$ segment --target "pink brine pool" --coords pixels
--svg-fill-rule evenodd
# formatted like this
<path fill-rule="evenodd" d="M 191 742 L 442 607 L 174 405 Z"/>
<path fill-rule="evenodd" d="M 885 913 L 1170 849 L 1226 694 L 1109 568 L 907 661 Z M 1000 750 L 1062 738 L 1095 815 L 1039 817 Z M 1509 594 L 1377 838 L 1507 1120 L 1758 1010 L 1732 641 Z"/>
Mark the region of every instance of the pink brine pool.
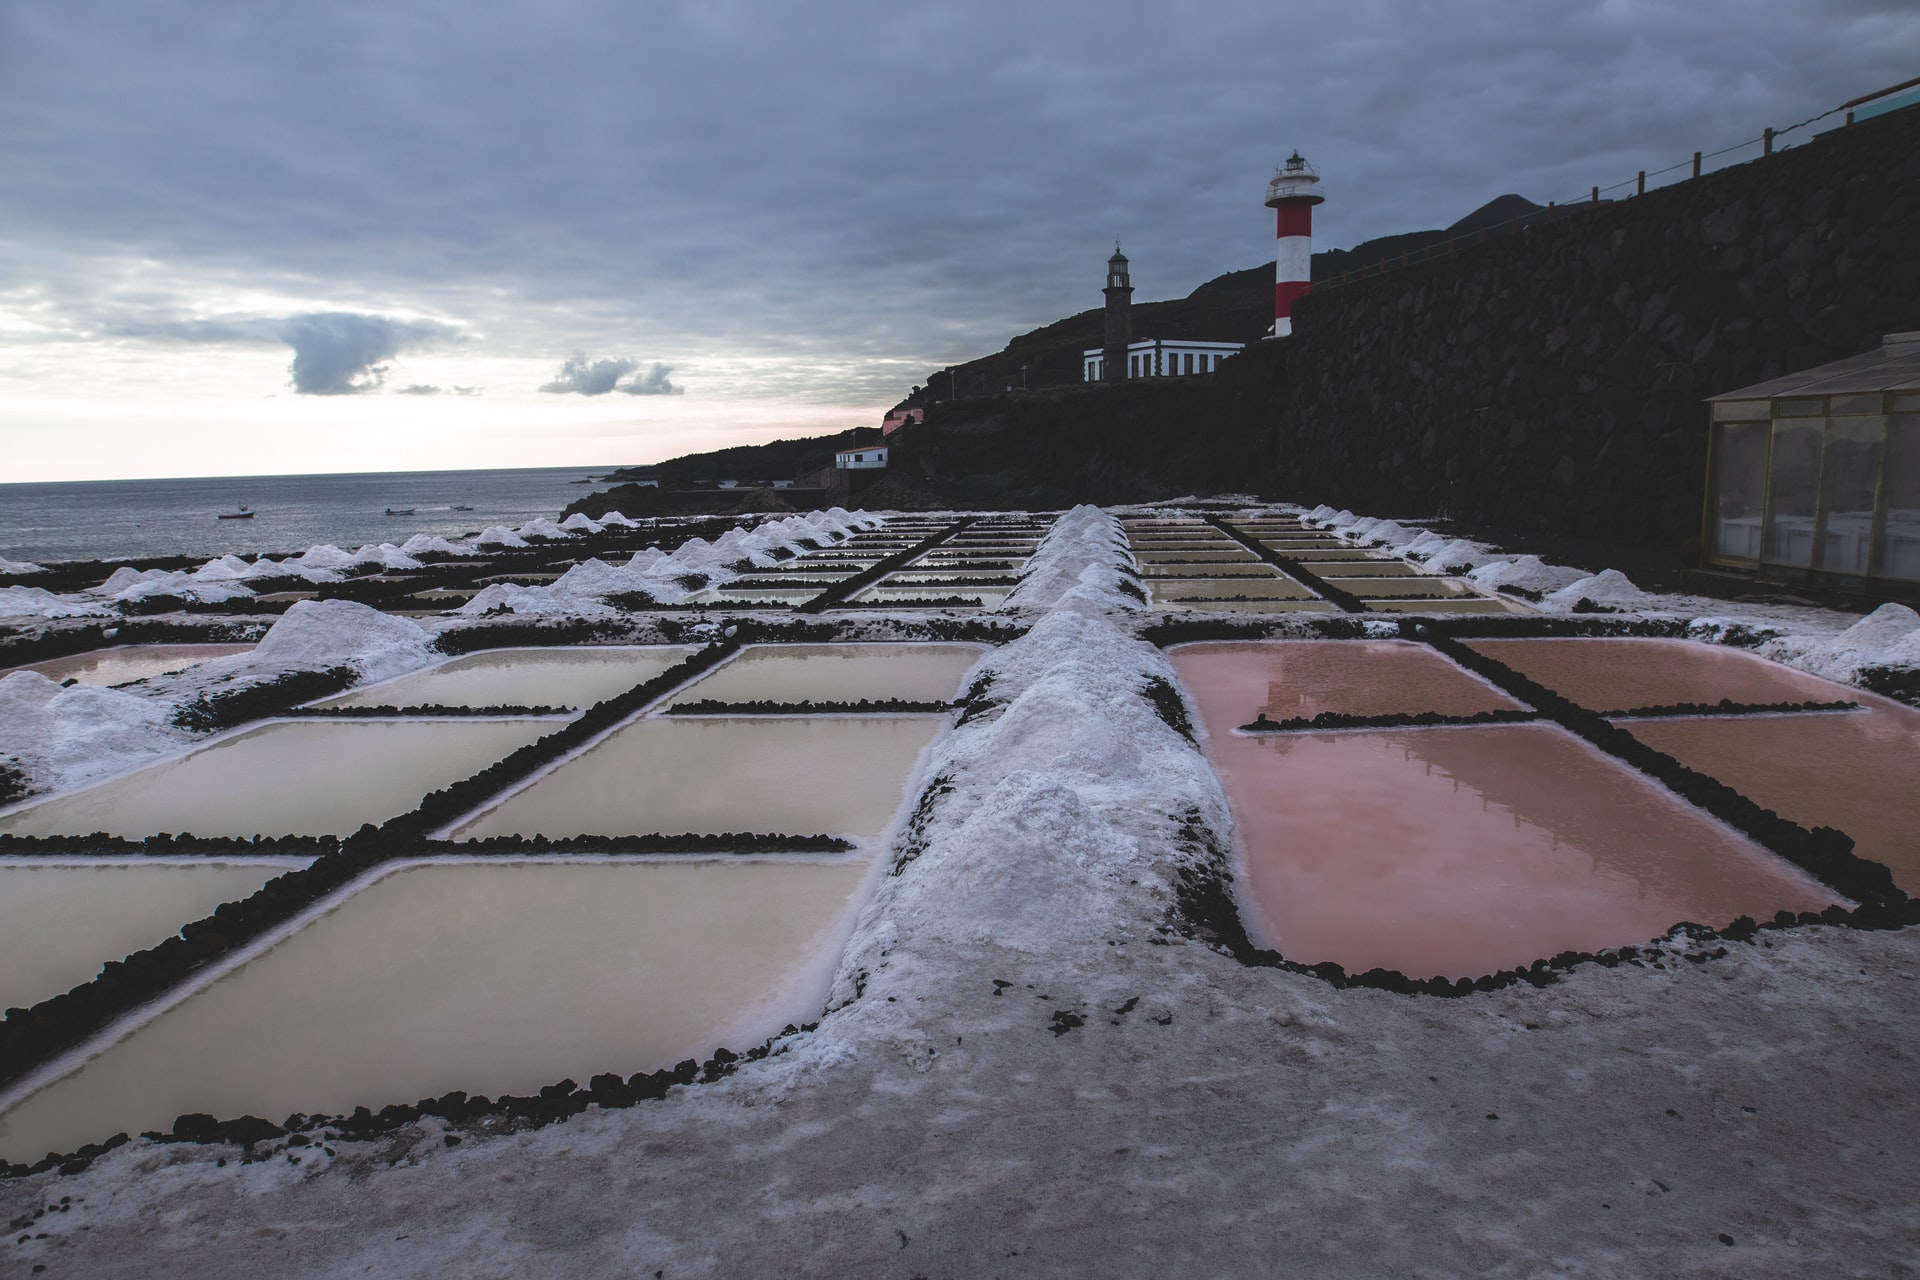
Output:
<path fill-rule="evenodd" d="M 1336 961 L 1354 972 L 1382 966 L 1415 975 L 1472 976 L 1559 953 L 1645 941 L 1686 920 L 1723 925 L 1739 915 L 1822 909 L 1835 899 L 1822 885 L 1551 724 L 1254 736 L 1234 731 L 1260 709 L 1276 720 L 1327 709 L 1363 714 L 1433 710 L 1455 715 L 1514 704 L 1424 647 L 1388 641 L 1184 646 L 1172 654 L 1178 674 L 1195 694 L 1209 735 L 1207 750 L 1228 789 L 1244 863 L 1243 908 L 1254 935 L 1295 961 Z"/>

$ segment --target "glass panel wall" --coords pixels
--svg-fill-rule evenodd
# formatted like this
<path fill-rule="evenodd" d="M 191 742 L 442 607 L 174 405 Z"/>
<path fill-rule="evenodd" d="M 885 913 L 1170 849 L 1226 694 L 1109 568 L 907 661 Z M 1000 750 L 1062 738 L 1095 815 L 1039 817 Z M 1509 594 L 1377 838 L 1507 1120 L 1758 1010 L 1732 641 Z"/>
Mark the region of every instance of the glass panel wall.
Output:
<path fill-rule="evenodd" d="M 1773 431 L 1764 558 L 1769 563 L 1798 567 L 1811 567 L 1825 419 L 1819 418 L 1775 419 Z"/>
<path fill-rule="evenodd" d="M 1711 536 L 1714 556 L 1757 562 L 1761 551 L 1761 525 L 1766 485 L 1770 424 L 1763 422 L 1723 423 L 1717 429 L 1714 524 Z"/>
<path fill-rule="evenodd" d="M 1888 419 L 1883 490 L 1884 519 L 1875 571 L 1882 577 L 1920 582 L 1920 415 L 1896 415 Z"/>
<path fill-rule="evenodd" d="M 1830 417 L 1822 464 L 1819 567 L 1828 571 L 1864 576 L 1870 572 L 1875 502 L 1879 485 L 1882 441 L 1887 420 L 1877 414 Z"/>
<path fill-rule="evenodd" d="M 1704 561 L 1738 567 L 1777 566 L 1860 578 L 1920 582 L 1920 392 L 1873 392 L 1831 396 L 1719 402 L 1712 406 L 1711 468 Z"/>

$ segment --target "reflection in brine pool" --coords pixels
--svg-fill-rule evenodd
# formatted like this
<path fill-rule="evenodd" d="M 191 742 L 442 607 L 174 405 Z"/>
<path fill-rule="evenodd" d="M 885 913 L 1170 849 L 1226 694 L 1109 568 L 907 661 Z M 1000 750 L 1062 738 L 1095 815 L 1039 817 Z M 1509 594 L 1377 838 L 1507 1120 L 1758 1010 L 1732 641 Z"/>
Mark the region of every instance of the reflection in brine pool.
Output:
<path fill-rule="evenodd" d="M 1753 703 L 1850 700 L 1856 691 L 1732 648 L 1679 640 L 1639 638 L 1558 638 L 1514 640 L 1473 640 L 1470 646 L 1591 710 L 1617 710 L 1686 702 L 1715 704 L 1723 699 Z"/>
<path fill-rule="evenodd" d="M 281 1118 L 294 1111 L 338 1113 L 460 1091 L 525 1094 L 564 1078 L 651 1070 L 728 1045 L 738 1050 L 818 1014 L 834 964 L 858 910 L 866 860 L 779 863 L 740 861 L 416 866 L 385 878 L 0 1116 L 0 1159 L 31 1160 L 124 1132 L 166 1129 L 180 1113 Z"/>
<path fill-rule="evenodd" d="M 1400 640 L 1213 642 L 1180 645 L 1170 655 L 1182 682 L 1193 692 L 1207 724 L 1231 727 L 1251 722 L 1262 711 L 1272 720 L 1310 718 L 1324 711 L 1350 715 L 1418 714 L 1468 715 L 1484 711 L 1517 709 L 1520 704 L 1424 645 Z"/>
<path fill-rule="evenodd" d="M 1920 895 L 1920 713 L 1849 690 L 1854 696 L 1875 705 L 1859 712 L 1701 720 L 1631 721 L 1621 725 L 1640 740 L 1725 783 L 1762 805 L 1806 827 L 1829 826 L 1854 838 L 1858 855 L 1888 865 L 1897 884 L 1909 894 Z"/>
<path fill-rule="evenodd" d="M 81 791 L 54 797 L 0 818 L 0 831 L 23 835 L 81 835 L 100 832 L 132 839 L 160 832 L 216 836 L 345 834 L 412 810 L 425 794 L 471 775 L 556 728 L 552 720 L 415 720 L 399 721 L 300 721 L 268 723 L 189 754 Z"/>
<path fill-rule="evenodd" d="M 36 670 L 59 683 L 72 678 L 83 685 L 118 685 L 183 670 L 212 658 L 250 652 L 252 644 L 156 644 L 125 646 L 83 653 L 32 664 L 28 669 Z"/>
<path fill-rule="evenodd" d="M 848 644 L 844 645 L 753 645 L 674 697 L 667 704 L 708 699 L 722 701 L 846 701 L 894 699 L 925 701 L 948 700 L 958 695 L 961 677 L 983 656 L 983 647 L 963 644 Z"/>
<path fill-rule="evenodd" d="M 1779 910 L 1822 910 L 1835 898 L 1808 877 L 1553 725 L 1250 737 L 1215 732 L 1208 749 L 1226 783 L 1248 869 L 1247 892 L 1269 938 L 1290 960 L 1339 962 L 1353 972 L 1380 966 L 1419 976 L 1474 976 L 1556 954 L 1646 941 L 1684 920 L 1720 926 L 1743 914 L 1765 919 Z"/>
<path fill-rule="evenodd" d="M 27 1007 L 96 977 L 101 964 L 159 944 L 189 922 L 204 918 L 222 903 L 247 897 L 268 880 L 305 863 L 240 863 L 224 861 L 184 865 L 157 862 L 48 865 L 12 860 L 0 867 L 0 1008 Z"/>

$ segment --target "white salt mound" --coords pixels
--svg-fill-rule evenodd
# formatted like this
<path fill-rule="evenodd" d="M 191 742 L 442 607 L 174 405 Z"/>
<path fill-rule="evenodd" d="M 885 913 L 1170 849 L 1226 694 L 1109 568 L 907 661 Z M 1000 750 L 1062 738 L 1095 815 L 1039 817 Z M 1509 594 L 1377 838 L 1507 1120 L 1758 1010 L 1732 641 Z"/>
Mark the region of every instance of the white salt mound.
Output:
<path fill-rule="evenodd" d="M 529 545 L 525 539 L 503 525 L 493 525 L 482 531 L 474 540 L 476 546 L 493 546 L 513 548 L 523 548 Z"/>
<path fill-rule="evenodd" d="M 1462 567 L 1473 568 L 1500 558 L 1484 545 L 1464 539 L 1455 539 L 1411 558 L 1422 559 L 1430 569 L 1443 572 L 1456 570 Z"/>
<path fill-rule="evenodd" d="M 517 532 L 522 539 L 539 538 L 553 540 L 570 539 L 574 534 L 547 518 L 539 517 L 522 525 Z"/>
<path fill-rule="evenodd" d="M 378 682 L 424 666 L 434 659 L 430 634 L 410 619 L 388 615 L 366 605 L 344 600 L 304 600 L 293 603 L 250 652 L 207 661 L 197 669 L 197 677 L 267 678 L 289 671 L 320 671 L 339 666 L 349 666 L 358 673 L 360 683 Z"/>
<path fill-rule="evenodd" d="M 14 561 L 0 555 L 0 576 L 21 576 L 44 572 L 44 567 L 36 563 L 24 561 Z"/>
<path fill-rule="evenodd" d="M 24 773 L 31 789 L 37 792 L 72 786 L 127 769 L 179 750 L 191 740 L 191 735 L 170 725 L 171 703 L 123 690 L 85 684 L 65 688 L 38 672 L 21 671 L 0 679 L 0 759 L 10 760 Z"/>
<path fill-rule="evenodd" d="M 79 596 L 61 596 L 36 587 L 10 586 L 0 589 L 0 616 L 27 616 L 49 618 L 96 615 L 111 612 L 99 604 Z"/>
<path fill-rule="evenodd" d="M 319 544 L 309 548 L 300 555 L 283 561 L 283 565 L 298 569 L 317 569 L 338 570 L 348 567 L 354 563 L 353 555 L 332 544 Z"/>
<path fill-rule="evenodd" d="M 473 549 L 466 544 L 441 537 L 421 533 L 410 536 L 398 549 L 407 555 L 416 557 L 424 553 L 438 553 L 456 555 L 469 554 Z"/>
<path fill-rule="evenodd" d="M 1467 577 L 1480 589 L 1492 591 L 1505 587 L 1513 587 L 1544 595 L 1584 579 L 1588 576 L 1584 571 L 1563 566 L 1548 565 L 1535 555 L 1525 555 L 1512 560 L 1491 561 L 1468 573 Z"/>
<path fill-rule="evenodd" d="M 1542 609 L 1553 612 L 1570 612 L 1580 600 L 1620 608 L 1630 608 L 1648 603 L 1652 599 L 1617 570 L 1607 569 L 1596 575 L 1584 577 L 1547 595 L 1539 604 Z"/>
<path fill-rule="evenodd" d="M 1920 667 L 1920 614 L 1903 604 L 1887 603 L 1825 643 L 1816 646 L 1795 664 L 1811 673 L 1844 682 L 1854 683 L 1863 669 L 1881 666 L 1899 668 Z"/>

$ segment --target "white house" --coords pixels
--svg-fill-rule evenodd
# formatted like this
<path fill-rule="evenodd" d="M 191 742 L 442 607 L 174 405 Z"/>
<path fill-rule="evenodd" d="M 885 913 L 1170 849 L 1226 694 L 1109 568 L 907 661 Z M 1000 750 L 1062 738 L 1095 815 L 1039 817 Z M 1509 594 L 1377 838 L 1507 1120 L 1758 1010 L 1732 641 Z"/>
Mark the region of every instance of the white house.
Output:
<path fill-rule="evenodd" d="M 1213 372 L 1221 361 L 1243 350 L 1244 343 L 1145 339 L 1128 344 L 1128 378 L 1179 377 Z M 1104 360 L 1102 348 L 1083 350 L 1083 375 L 1086 382 L 1104 381 Z"/>
<path fill-rule="evenodd" d="M 889 446 L 878 445 L 839 451 L 835 454 L 835 468 L 840 469 L 882 469 L 888 466 Z"/>

